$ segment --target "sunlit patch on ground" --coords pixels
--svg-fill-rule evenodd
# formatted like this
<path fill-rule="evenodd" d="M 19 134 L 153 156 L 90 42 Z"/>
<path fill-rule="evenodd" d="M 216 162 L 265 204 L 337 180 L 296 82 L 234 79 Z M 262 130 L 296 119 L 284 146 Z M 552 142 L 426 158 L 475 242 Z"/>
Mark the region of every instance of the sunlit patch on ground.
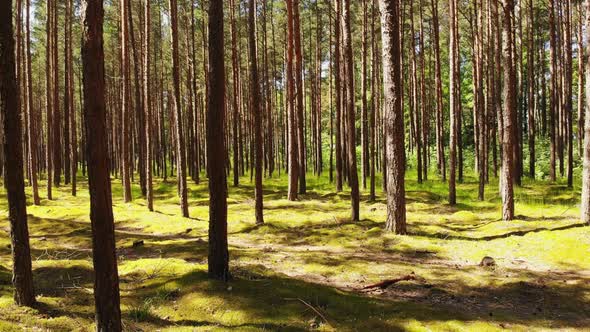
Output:
<path fill-rule="evenodd" d="M 346 192 L 335 194 L 327 179 L 308 176 L 310 191 L 295 202 L 286 201 L 286 177 L 265 180 L 265 225 L 254 226 L 253 189 L 248 177 L 243 177 L 241 187 L 230 188 L 229 221 L 231 268 L 234 279 L 228 285 L 206 279 L 208 199 L 206 182 L 189 185 L 191 219 L 181 218 L 174 179 L 156 183 L 155 212 L 148 212 L 138 187 L 134 187 L 133 203 L 123 204 L 119 180 L 113 180 L 114 212 L 116 221 L 122 308 L 125 328 L 130 331 L 257 330 L 321 331 L 472 330 L 590 329 L 590 228 L 579 223 L 578 191 L 571 191 L 560 184 L 528 183 L 516 190 L 516 220 L 508 223 L 500 220 L 500 204 L 495 183 L 486 187 L 486 201 L 477 201 L 477 185 L 473 177 L 458 186 L 458 206 L 446 205 L 447 185 L 435 179 L 420 185 L 407 180 L 408 236 L 396 236 L 383 231 L 386 211 L 382 192 L 376 202 L 361 201 L 361 222 L 349 222 L 349 198 Z M 81 177 L 81 189 L 77 198 L 70 197 L 67 187 L 56 190 L 54 201 L 43 200 L 40 207 L 28 206 L 34 274 L 39 305 L 33 309 L 15 307 L 12 300 L 6 196 L 0 196 L 0 331 L 8 331 L 34 327 L 52 330 L 93 330 L 91 235 L 88 213 L 89 199 Z M 416 276 L 383 289 L 359 290 L 365 285 L 408 275 Z M 484 256 L 494 257 L 497 266 L 488 268 L 478 266 Z"/>

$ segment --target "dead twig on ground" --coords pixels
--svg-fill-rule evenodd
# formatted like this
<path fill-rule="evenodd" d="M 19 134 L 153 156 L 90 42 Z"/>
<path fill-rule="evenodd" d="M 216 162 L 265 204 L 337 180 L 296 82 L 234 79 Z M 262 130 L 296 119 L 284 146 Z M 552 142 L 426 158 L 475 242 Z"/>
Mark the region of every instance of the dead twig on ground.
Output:
<path fill-rule="evenodd" d="M 384 280 L 377 283 L 368 285 L 361 288 L 359 289 L 362 290 L 367 290 L 375 288 L 385 289 L 390 286 L 394 284 L 402 281 L 406 281 L 415 280 L 417 279 L 416 275 L 412 272 L 411 274 L 398 278 Z"/>
<path fill-rule="evenodd" d="M 300 298 L 284 298 L 284 300 L 291 301 L 298 301 L 306 306 L 314 312 L 323 319 L 326 324 L 331 327 L 333 327 L 329 322 L 325 316 L 317 309 L 313 306 L 304 300 Z"/>

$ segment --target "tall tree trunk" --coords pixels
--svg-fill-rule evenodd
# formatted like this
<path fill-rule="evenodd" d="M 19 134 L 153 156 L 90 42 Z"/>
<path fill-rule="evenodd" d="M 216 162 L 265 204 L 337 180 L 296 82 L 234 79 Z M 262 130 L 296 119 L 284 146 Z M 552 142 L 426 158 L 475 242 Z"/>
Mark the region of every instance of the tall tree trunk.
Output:
<path fill-rule="evenodd" d="M 225 85 L 223 4 L 223 0 L 209 0 L 209 66 L 210 72 L 208 84 L 209 90 L 207 113 L 207 153 L 209 180 L 209 192 L 210 196 L 209 211 L 209 246 L 208 273 L 211 278 L 227 281 L 230 277 L 229 270 L 229 258 L 227 236 L 227 184 L 225 167 L 226 163 L 226 154 L 218 152 L 225 149 L 224 141 L 225 133 Z"/>
<path fill-rule="evenodd" d="M 27 138 L 28 156 L 29 162 L 29 166 L 31 170 L 31 181 L 33 200 L 33 205 L 40 205 L 40 200 L 38 186 L 38 179 L 37 175 L 38 165 L 38 137 L 36 115 L 35 107 L 33 105 L 33 93 L 32 70 L 31 43 L 31 33 L 30 10 L 30 0 L 26 0 L 26 28 L 25 32 L 26 38 L 25 64 L 26 80 L 26 90 L 25 109 L 27 121 L 29 128 Z"/>
<path fill-rule="evenodd" d="M 334 68 L 333 49 L 332 47 L 333 43 L 333 31 L 332 33 L 333 26 L 331 14 L 332 12 L 331 7 L 329 10 L 330 14 L 329 27 L 329 72 L 328 76 L 329 82 L 329 116 L 330 130 L 329 135 L 330 139 L 329 144 L 330 144 L 329 155 L 329 179 L 330 183 L 334 183 L 334 137 L 335 133 L 334 128 L 334 96 L 333 87 L 334 83 L 333 66 Z"/>
<path fill-rule="evenodd" d="M 69 86 L 67 92 L 70 96 L 69 99 L 71 103 L 70 118 L 65 120 L 70 122 L 70 135 L 69 139 L 70 149 L 70 164 L 71 186 L 71 195 L 76 197 L 77 193 L 78 147 L 76 112 L 76 108 L 74 105 L 74 95 L 75 91 L 74 84 L 75 86 L 72 67 L 73 59 L 71 42 L 72 44 L 72 19 L 71 17 L 74 5 L 72 1 L 68 0 L 70 3 L 70 21 L 67 27 L 69 31 L 69 57 L 70 69 L 68 73 L 69 77 Z M 80 99 L 80 104 L 82 101 L 80 97 Z"/>
<path fill-rule="evenodd" d="M 350 0 L 344 0 L 344 7 L 342 12 L 343 44 L 345 62 L 346 82 L 346 98 L 347 128 L 348 139 L 347 144 L 348 151 L 347 151 L 349 166 L 349 185 L 351 189 L 351 200 L 352 214 L 351 219 L 354 221 L 360 221 L 360 200 L 357 165 L 356 151 L 355 100 L 354 77 L 354 71 L 352 43 L 350 16 Z"/>
<path fill-rule="evenodd" d="M 14 35 L 15 43 L 14 47 L 15 51 L 15 80 L 17 83 L 19 114 L 24 114 L 24 100 L 26 91 L 23 86 L 24 79 L 23 66 L 22 66 L 24 55 L 22 51 L 23 47 L 22 30 L 23 26 L 22 21 L 23 20 L 22 13 L 23 9 L 22 0 L 16 0 L 13 10 L 14 12 Z M 27 179 L 30 184 L 30 172 L 28 172 L 28 159 L 23 159 L 23 169 Z M 20 127 L 23 132 L 23 136 L 27 136 L 28 126 L 26 122 L 24 122 L 24 127 Z M 27 146 L 23 144 L 23 153 L 27 155 Z M 2 118 L 0 115 L 0 123 L 2 123 Z M 2 135 L 1 131 L 0 135 Z"/>
<path fill-rule="evenodd" d="M 405 235 L 406 229 L 405 187 L 404 185 L 405 163 L 404 136 L 404 118 L 401 100 L 402 91 L 401 80 L 400 45 L 400 14 L 399 1 L 379 0 L 381 15 L 382 45 L 384 94 L 385 131 L 387 132 L 385 144 L 387 163 L 385 171 L 387 175 L 387 213 L 386 230 Z"/>
<path fill-rule="evenodd" d="M 53 86 L 52 90 L 53 114 L 52 130 L 53 138 L 53 181 L 55 186 L 59 187 L 61 183 L 62 157 L 61 140 L 61 118 L 59 98 L 59 78 L 58 33 L 59 19 L 57 5 L 57 1 L 54 1 L 52 8 L 53 11 L 52 16 L 52 53 L 53 63 L 52 72 Z"/>
<path fill-rule="evenodd" d="M 367 187 L 367 178 L 369 175 L 369 141 L 368 122 L 367 85 L 367 67 L 368 39 L 367 31 L 368 26 L 367 0 L 362 0 L 362 39 L 361 43 L 362 45 L 361 68 L 361 151 L 362 163 L 361 161 L 362 184 L 365 190 Z"/>
<path fill-rule="evenodd" d="M 293 20 L 295 63 L 295 68 L 294 73 L 296 89 L 296 114 L 298 150 L 298 156 L 299 170 L 298 174 L 299 186 L 299 194 L 306 194 L 306 155 L 304 111 L 305 107 L 304 102 L 304 98 L 303 69 L 302 49 L 301 36 L 300 17 L 299 0 L 293 0 Z"/>
<path fill-rule="evenodd" d="M 590 113 L 589 115 L 590 107 L 590 84 L 587 84 L 585 88 L 585 95 L 586 109 L 584 129 L 584 146 L 582 194 L 581 203 L 581 220 L 590 225 Z M 586 59 L 590 58 L 590 28 L 590 15 L 588 14 L 590 11 L 590 0 L 585 0 L 586 24 L 585 46 L 584 50 Z M 590 66 L 587 65 L 585 75 L 586 82 L 590 82 Z"/>
<path fill-rule="evenodd" d="M 491 6 L 494 29 L 493 33 L 494 35 L 494 75 L 495 79 L 494 84 L 494 107 L 496 116 L 498 133 L 497 134 L 500 155 L 502 155 L 503 137 L 504 137 L 503 128 L 502 91 L 501 69 L 502 63 L 501 57 L 502 53 L 501 49 L 502 39 L 500 21 L 498 10 L 500 2 L 496 0 L 493 0 Z M 499 178 L 499 192 L 501 195 L 502 187 L 502 177 Z"/>
<path fill-rule="evenodd" d="M 231 32 L 232 54 L 233 93 L 232 94 L 232 120 L 233 142 L 232 146 L 233 150 L 233 185 L 238 187 L 239 183 L 240 168 L 239 161 L 239 141 L 240 139 L 238 127 L 240 124 L 240 111 L 239 113 L 240 105 L 239 97 L 240 77 L 240 70 L 238 58 L 238 50 L 237 31 L 234 12 L 235 12 L 235 7 L 234 0 L 230 0 L 230 24 Z"/>
<path fill-rule="evenodd" d="M 251 86 L 250 91 L 251 97 L 252 111 L 254 118 L 255 163 L 255 210 L 256 224 L 264 224 L 263 213 L 263 196 L 262 179 L 263 175 L 262 170 L 263 155 L 262 138 L 262 117 L 260 105 L 261 104 L 260 95 L 260 83 L 258 71 L 256 36 L 256 0 L 249 0 L 249 39 L 250 66 Z"/>
<path fill-rule="evenodd" d="M 343 134 L 341 128 L 342 117 L 341 96 L 342 92 L 340 75 L 341 71 L 341 25 L 339 16 L 341 11 L 342 0 L 335 0 L 335 10 L 336 16 L 334 20 L 334 25 L 335 29 L 334 36 L 335 41 L 334 52 L 334 79 L 335 93 L 336 115 L 336 121 L 335 125 L 336 129 L 336 136 L 335 134 L 336 146 L 335 152 L 336 160 L 336 188 L 337 192 L 342 191 L 343 183 L 342 147 L 341 143 Z"/>
<path fill-rule="evenodd" d="M 377 50 L 376 33 L 377 35 L 376 26 L 376 16 L 378 12 L 378 5 L 376 0 L 371 0 L 371 81 L 371 112 L 369 120 L 370 134 L 370 189 L 369 200 L 373 202 L 376 198 L 375 188 L 376 188 L 375 182 L 376 164 L 376 142 L 378 137 L 377 134 L 376 117 L 379 94 L 377 90 L 378 85 L 377 81 L 380 77 L 377 70 Z"/>
<path fill-rule="evenodd" d="M 15 289 L 14 298 L 17 305 L 31 306 L 35 304 L 35 297 L 33 284 L 32 269 L 26 207 L 26 198 L 24 188 L 24 180 L 21 117 L 20 113 L 18 81 L 15 76 L 17 69 L 15 59 L 15 50 L 12 15 L 13 11 L 12 1 L 1 1 L 0 6 L 0 101 L 0 115 L 2 119 L 4 138 L 3 142 L 4 164 L 4 184 L 7 194 L 9 213 L 10 231 L 12 255 L 12 281 Z"/>
<path fill-rule="evenodd" d="M 201 127 L 202 121 L 199 121 L 202 108 L 199 101 L 200 99 L 200 95 L 197 91 L 197 80 L 196 67 L 197 63 L 196 58 L 196 50 L 195 33 L 196 27 L 195 12 L 196 6 L 191 0 L 191 15 L 190 17 L 191 21 L 190 44 L 192 68 L 191 67 L 192 75 L 192 79 L 191 84 L 194 95 L 194 99 L 195 105 L 194 109 L 195 113 L 194 118 L 194 158 L 193 163 L 194 171 L 193 179 L 196 185 L 200 183 L 200 170 L 201 148 L 200 144 L 201 140 L 200 136 L 202 131 Z"/>
<path fill-rule="evenodd" d="M 124 201 L 129 203 L 132 199 L 131 186 L 131 136 L 130 129 L 131 109 L 130 80 L 129 75 L 130 71 L 129 46 L 129 28 L 128 21 L 129 9 L 127 0 L 119 0 L 121 11 L 120 15 L 121 33 L 121 58 L 122 80 L 122 108 L 121 112 L 122 120 L 122 129 L 121 158 L 122 176 L 124 196 Z"/>
<path fill-rule="evenodd" d="M 422 139 L 421 111 L 419 113 L 419 106 L 423 102 L 419 99 L 418 88 L 418 68 L 416 50 L 417 49 L 415 40 L 414 15 L 414 4 L 413 2 L 409 4 L 410 28 L 411 40 L 410 45 L 411 73 L 411 98 L 410 102 L 411 108 L 411 116 L 413 120 L 414 129 L 414 140 L 416 148 L 416 160 L 417 182 L 421 184 L 423 180 Z"/>
<path fill-rule="evenodd" d="M 584 112 L 584 88 L 586 83 L 585 80 L 585 66 L 583 34 L 584 15 L 588 16 L 587 12 L 582 10 L 583 6 L 580 1 L 578 4 L 578 14 L 579 20 L 577 33 L 578 49 L 583 51 L 578 53 L 578 75 L 579 79 L 578 84 L 578 134 L 579 156 L 583 158 L 583 146 L 585 137 L 584 126 L 585 121 Z"/>
<path fill-rule="evenodd" d="M 529 154 L 529 175 L 531 179 L 535 179 L 535 131 L 536 133 L 535 124 L 535 92 L 536 90 L 534 73 L 535 65 L 535 54 L 536 50 L 534 40 L 535 25 L 533 1 L 529 0 L 528 3 L 529 10 L 528 29 L 528 47 L 527 54 L 528 52 L 527 69 L 528 99 L 527 103 L 528 107 L 527 119 Z"/>
<path fill-rule="evenodd" d="M 463 150 L 462 133 L 463 121 L 462 108 L 461 85 L 460 56 L 461 58 L 460 45 L 459 22 L 458 8 L 456 8 L 455 13 L 454 27 L 456 39 L 455 42 L 455 54 L 457 55 L 455 68 L 457 80 L 456 82 L 457 86 L 455 91 L 456 95 L 455 99 L 457 115 L 456 120 L 457 152 L 457 181 L 462 184 L 463 180 Z"/>
<path fill-rule="evenodd" d="M 449 168 L 449 204 L 456 205 L 456 183 L 457 161 L 457 147 L 459 143 L 458 136 L 458 123 L 460 115 L 458 96 L 458 90 L 460 86 L 458 71 L 459 55 L 457 51 L 458 33 L 456 26 L 457 14 L 457 0 L 449 0 L 450 24 L 449 66 L 450 77 L 449 81 L 450 111 L 450 117 Z"/>
<path fill-rule="evenodd" d="M 71 154 L 70 123 L 71 125 L 70 117 L 71 117 L 70 113 L 74 112 L 73 107 L 73 96 L 71 86 L 73 84 L 71 73 L 71 37 L 72 5 L 71 0 L 66 0 L 65 20 L 64 61 L 64 111 L 64 125 L 63 129 L 64 147 L 64 184 L 70 184 L 71 178 Z"/>
<path fill-rule="evenodd" d="M 52 34 L 53 27 L 52 20 L 53 11 L 52 9 L 53 3 L 57 0 L 47 0 L 46 3 L 46 78 L 45 82 L 46 94 L 45 105 L 46 103 L 46 135 L 45 158 L 45 162 L 47 178 L 46 184 L 47 192 L 47 199 L 52 201 L 53 197 L 52 193 L 53 179 L 52 171 L 53 167 L 53 157 L 52 153 L 53 149 L 53 125 L 53 108 L 54 106 L 52 100 L 53 97 L 52 90 L 53 83 L 52 78 L 53 67 L 52 46 L 53 41 Z"/>
<path fill-rule="evenodd" d="M 96 331 L 122 331 L 121 319 L 117 262 L 115 250 L 114 221 L 112 209 L 111 184 L 109 174 L 106 123 L 106 115 L 104 84 L 103 18 L 103 0 L 82 0 L 83 31 L 82 52 L 84 111 L 84 118 L 86 130 L 86 149 L 88 164 L 88 173 L 90 197 L 90 215 L 93 238 L 93 259 L 95 275 L 94 290 L 96 313 Z"/>
<path fill-rule="evenodd" d="M 195 122 L 196 94 L 192 82 L 194 82 L 195 68 L 195 64 L 193 56 L 191 56 L 191 52 L 192 38 L 192 13 L 194 10 L 192 1 L 186 3 L 187 9 L 191 14 L 185 15 L 185 42 L 184 49 L 187 63 L 185 83 L 186 85 L 186 94 L 188 95 L 186 105 L 186 136 L 187 141 L 186 152 L 187 171 L 192 180 L 195 181 L 196 177 L 195 144 Z"/>
<path fill-rule="evenodd" d="M 556 14 L 556 32 L 557 36 L 556 51 L 556 87 L 557 85 L 556 94 L 556 125 L 557 153 L 559 161 L 559 173 L 562 178 L 565 173 L 564 155 L 565 141 L 564 143 L 565 135 L 565 125 L 564 112 L 565 106 L 564 75 L 563 38 L 564 34 L 562 22 L 563 22 L 562 11 L 562 5 L 561 1 L 557 1 L 555 10 Z"/>
<path fill-rule="evenodd" d="M 444 106 L 443 101 L 442 78 L 441 70 L 440 47 L 439 45 L 440 41 L 439 27 L 438 12 L 438 1 L 434 0 L 431 0 L 432 10 L 433 38 L 435 59 L 435 74 L 436 96 L 436 134 L 437 156 L 438 171 L 441 176 L 442 181 L 446 181 L 446 164 L 444 148 L 444 117 L 443 112 Z"/>
<path fill-rule="evenodd" d="M 145 163 L 145 151 L 146 145 L 144 110 L 142 94 L 142 85 L 140 65 L 140 60 L 138 55 L 138 51 L 136 46 L 134 24 L 131 0 L 124 0 L 127 1 L 130 44 L 132 45 L 133 67 L 134 76 L 135 110 L 135 121 L 137 130 L 136 141 L 138 150 L 138 171 L 140 179 L 140 187 L 142 196 L 146 196 L 147 189 L 146 188 Z"/>
<path fill-rule="evenodd" d="M 524 141 L 523 136 L 524 126 L 523 115 L 525 107 L 525 85 L 523 77 L 524 73 L 524 59 L 523 54 L 524 48 L 522 35 L 523 35 L 522 5 L 524 2 L 515 3 L 515 13 L 513 18 L 514 22 L 513 35 L 512 53 L 514 65 L 513 69 L 516 79 L 516 85 L 513 92 L 516 106 L 515 118 L 513 126 L 514 134 L 514 156 L 513 161 L 515 165 L 514 182 L 517 186 L 522 186 L 523 165 L 524 161 L 523 146 Z"/>
<path fill-rule="evenodd" d="M 557 123 L 558 100 L 557 93 L 557 62 L 555 20 L 555 0 L 549 0 L 549 24 L 550 46 L 550 71 L 551 75 L 550 98 L 550 118 L 551 122 L 550 135 L 550 169 L 549 167 L 550 179 L 552 182 L 556 181 L 556 159 L 557 139 L 556 135 Z"/>
<path fill-rule="evenodd" d="M 495 59 L 495 48 L 496 40 L 493 17 L 492 15 L 493 7 L 492 1 L 487 1 L 486 8 L 486 23 L 487 45 L 485 46 L 486 66 L 486 108 L 487 106 L 486 125 L 488 129 L 487 134 L 487 144 L 486 149 L 487 153 L 486 158 L 488 161 L 486 166 L 487 170 L 486 175 L 486 183 L 489 183 L 490 172 L 489 167 L 490 149 L 491 153 L 493 172 L 493 176 L 497 178 L 497 137 L 496 139 L 497 128 L 494 124 L 496 121 L 496 115 L 495 100 L 496 90 Z"/>
<path fill-rule="evenodd" d="M 294 59 L 294 8 L 293 0 L 287 0 L 286 6 L 287 8 L 287 47 L 286 79 L 287 89 L 287 107 L 288 117 L 287 121 L 288 129 L 288 171 L 289 175 L 288 194 L 288 199 L 292 201 L 297 200 L 298 196 L 299 178 L 299 160 L 298 137 L 297 116 L 298 112 L 296 106 L 295 96 Z"/>
<path fill-rule="evenodd" d="M 150 0 L 144 0 L 144 49 L 143 54 L 144 58 L 143 69 L 143 98 L 145 127 L 145 170 L 146 194 L 147 204 L 149 211 L 153 211 L 153 194 L 152 171 L 152 124 L 151 101 L 150 97 L 151 93 L 150 75 L 150 42 L 151 38 L 150 31 L 151 21 Z"/>
<path fill-rule="evenodd" d="M 564 110 L 565 112 L 567 148 L 568 157 L 567 168 L 567 184 L 569 188 L 573 188 L 573 117 L 573 106 L 572 69 L 572 26 L 571 19 L 572 15 L 571 0 L 565 0 L 564 17 L 565 28 L 564 57 L 564 89 L 565 93 Z"/>
<path fill-rule="evenodd" d="M 515 133 L 516 103 L 514 90 L 515 88 L 516 77 L 513 65 L 512 50 L 513 45 L 512 22 L 512 16 L 514 13 L 514 0 L 503 0 L 503 89 L 504 110 L 503 115 L 503 132 L 504 136 L 503 141 L 502 176 L 502 192 L 503 214 L 503 220 L 508 221 L 514 219 L 514 198 L 513 187 L 516 169 L 513 158 L 514 154 Z"/>
<path fill-rule="evenodd" d="M 478 199 L 484 201 L 486 162 L 486 153 L 485 148 L 486 142 L 485 99 L 484 101 L 483 56 L 483 7 L 479 1 L 474 3 L 473 32 L 473 41 L 474 45 L 473 52 L 473 67 L 474 77 L 473 81 L 474 91 L 474 126 L 475 142 L 474 146 L 476 154 L 476 167 L 478 174 L 479 181 L 478 192 Z"/>
<path fill-rule="evenodd" d="M 173 80 L 174 89 L 173 98 L 175 136 L 176 142 L 177 182 L 178 180 L 178 191 L 180 198 L 180 206 L 183 217 L 188 218 L 189 216 L 187 192 L 186 173 L 186 157 L 181 107 L 179 56 L 178 33 L 178 29 L 177 0 L 169 0 L 171 27 L 172 44 Z"/>
<path fill-rule="evenodd" d="M 428 134 L 429 118 L 426 97 L 426 90 L 425 59 L 424 26 L 423 12 L 424 10 L 423 1 L 419 0 L 419 6 L 420 10 L 419 15 L 419 44 L 420 54 L 419 58 L 420 74 L 420 115 L 421 121 L 420 126 L 422 130 L 421 134 L 422 158 L 422 178 L 424 181 L 428 180 Z"/>
<path fill-rule="evenodd" d="M 316 64 L 315 62 L 316 87 L 315 85 L 317 119 L 316 124 L 316 165 L 318 177 L 323 173 L 323 168 L 322 127 L 323 129 L 322 122 L 322 28 L 323 28 L 320 9 L 318 1 L 316 0 L 315 8 L 316 12 Z"/>
<path fill-rule="evenodd" d="M 266 125 L 266 134 L 263 140 L 264 147 L 263 150 L 268 172 L 268 176 L 272 177 L 275 170 L 275 126 L 275 120 L 276 118 L 273 111 L 273 92 L 270 74 L 270 66 L 268 41 L 267 8 L 267 0 L 262 0 L 262 35 L 263 75 L 262 79 L 264 83 L 261 86 L 265 100 L 263 104 L 265 106 L 264 113 L 266 120 L 263 116 L 263 125 Z"/>

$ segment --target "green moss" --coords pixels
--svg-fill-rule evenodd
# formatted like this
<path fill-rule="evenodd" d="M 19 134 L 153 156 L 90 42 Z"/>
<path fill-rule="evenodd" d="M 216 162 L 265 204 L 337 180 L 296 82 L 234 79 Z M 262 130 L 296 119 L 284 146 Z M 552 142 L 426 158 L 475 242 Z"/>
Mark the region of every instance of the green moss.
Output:
<path fill-rule="evenodd" d="M 477 181 L 469 176 L 458 187 L 458 206 L 446 204 L 447 185 L 436 179 L 417 185 L 414 172 L 409 171 L 407 183 L 408 236 L 398 236 L 384 231 L 386 208 L 383 194 L 379 190 L 377 201 L 368 203 L 364 192 L 361 204 L 361 222 L 351 222 L 348 192 L 336 193 L 326 177 L 308 176 L 308 192 L 295 202 L 286 200 L 286 177 L 265 178 L 265 225 L 254 226 L 253 189 L 248 176 L 241 178 L 240 188 L 229 187 L 228 214 L 232 281 L 227 284 L 207 280 L 208 195 L 206 182 L 189 185 L 190 218 L 181 218 L 174 179 L 156 182 L 155 212 L 149 212 L 137 186 L 133 187 L 134 201 L 123 203 L 120 182 L 113 181 L 113 207 L 115 216 L 123 319 L 127 330 L 197 331 L 303 331 L 314 329 L 321 331 L 440 331 L 475 330 L 479 331 L 548 329 L 584 329 L 590 326 L 585 310 L 590 304 L 589 275 L 590 230 L 578 221 L 578 190 L 571 191 L 561 184 L 550 185 L 526 180 L 522 188 L 516 188 L 516 221 L 500 221 L 500 202 L 494 180 L 486 189 L 486 201 L 477 201 Z M 55 188 L 55 201 L 42 200 L 42 206 L 28 206 L 34 274 L 39 304 L 35 309 L 19 308 L 13 304 L 10 282 L 10 255 L 5 195 L 0 198 L 0 277 L 0 331 L 31 329 L 93 331 L 92 268 L 88 194 L 85 181 L 80 177 L 78 197 L 71 197 L 67 187 Z M 413 273 L 417 280 L 400 282 L 382 294 L 367 294 L 357 291 L 359 287 L 385 279 L 398 278 Z M 483 269 L 477 265 L 484 256 L 492 256 L 498 264 L 494 269 Z M 144 241 L 142 246 L 132 247 L 137 240 Z"/>
<path fill-rule="evenodd" d="M 470 211 L 459 211 L 455 213 L 450 216 L 453 221 L 467 223 L 474 223 L 474 222 L 479 220 L 479 216 L 474 213 Z"/>

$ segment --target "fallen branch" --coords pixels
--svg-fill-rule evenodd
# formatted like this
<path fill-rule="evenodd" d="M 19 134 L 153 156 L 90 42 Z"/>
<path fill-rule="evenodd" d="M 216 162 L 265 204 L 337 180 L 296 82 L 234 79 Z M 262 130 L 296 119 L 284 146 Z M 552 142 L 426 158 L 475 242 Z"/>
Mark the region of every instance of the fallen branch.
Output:
<path fill-rule="evenodd" d="M 366 290 L 376 288 L 385 289 L 390 286 L 396 283 L 403 281 L 416 280 L 416 276 L 413 272 L 410 274 L 399 278 L 391 279 L 383 280 L 383 281 L 373 284 L 371 284 L 361 288 L 361 290 Z"/>
<path fill-rule="evenodd" d="M 300 298 L 284 298 L 284 300 L 297 301 L 301 302 L 303 304 L 313 311 L 323 319 L 328 326 L 332 327 L 332 326 L 326 318 L 320 311 L 310 304 L 304 300 Z"/>

